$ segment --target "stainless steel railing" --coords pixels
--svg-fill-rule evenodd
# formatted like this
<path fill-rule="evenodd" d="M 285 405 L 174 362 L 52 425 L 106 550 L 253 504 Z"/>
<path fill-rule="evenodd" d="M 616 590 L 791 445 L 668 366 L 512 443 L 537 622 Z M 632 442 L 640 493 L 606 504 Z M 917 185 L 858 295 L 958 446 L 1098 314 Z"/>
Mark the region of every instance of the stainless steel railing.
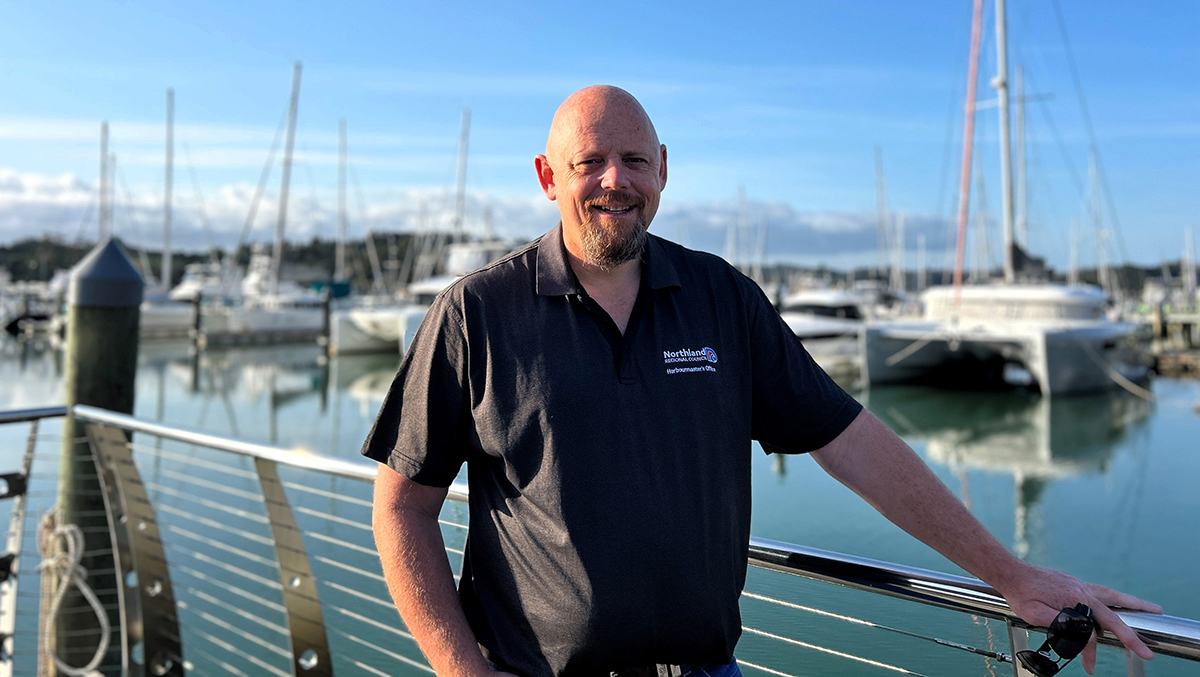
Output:
<path fill-rule="evenodd" d="M 250 647 L 248 659 L 254 672 L 287 675 L 286 663 L 295 664 L 293 675 L 303 672 L 303 661 L 287 640 L 289 606 L 278 601 L 292 579 L 282 575 L 286 554 L 277 547 L 281 532 L 272 523 L 273 517 L 252 506 L 269 493 L 258 465 L 265 462 L 310 478 L 316 473 L 327 478 L 329 489 L 280 477 L 278 497 L 294 511 L 293 527 L 309 546 L 298 548 L 312 568 L 313 600 L 319 598 L 330 646 L 359 647 L 359 651 L 330 651 L 338 665 L 365 674 L 384 674 L 372 659 L 389 660 L 412 669 L 428 670 L 406 631 L 394 625 L 395 611 L 384 589 L 369 528 L 370 497 L 333 487 L 334 481 L 372 482 L 378 466 L 334 459 L 172 427 L 92 407 L 76 406 L 72 413 L 82 421 L 236 455 L 255 463 L 239 466 L 139 442 L 128 445 L 131 451 L 153 459 L 156 469 L 144 485 L 163 520 L 163 541 L 172 569 L 179 572 L 175 587 L 190 598 L 179 602 L 182 622 L 195 621 L 190 632 L 200 640 L 184 650 L 238 675 L 231 655 L 248 652 L 235 646 L 231 622 L 238 620 L 262 631 L 238 642 Z M 1011 663 L 1011 653 L 1023 647 L 1025 625 L 992 588 L 975 579 L 752 537 L 749 563 L 759 569 L 787 574 L 1001 621 L 1009 633 L 1008 651 L 982 649 L 780 599 L 748 590 L 745 598 L 938 643 L 942 646 L 978 654 L 994 662 Z M 1200 622 L 1189 619 L 1121 611 L 1122 617 L 1156 653 L 1200 662 Z M 788 637 L 771 630 L 745 626 L 745 636 L 818 651 L 884 671 L 921 674 L 892 664 Z M 442 518 L 449 555 L 459 558 L 466 530 L 465 513 Z M 0 413 L 0 424 L 64 415 L 62 407 Z M 467 487 L 456 482 L 448 494 L 453 501 L 466 502 Z M 787 672 L 739 658 L 745 666 L 784 676 Z M 1129 674 L 1142 674 L 1139 661 L 1129 660 Z M 391 642 L 402 639 L 407 651 L 399 651 Z M 1105 635 L 1100 641 L 1116 645 L 1115 638 Z M 169 462 L 178 470 L 158 466 Z"/>

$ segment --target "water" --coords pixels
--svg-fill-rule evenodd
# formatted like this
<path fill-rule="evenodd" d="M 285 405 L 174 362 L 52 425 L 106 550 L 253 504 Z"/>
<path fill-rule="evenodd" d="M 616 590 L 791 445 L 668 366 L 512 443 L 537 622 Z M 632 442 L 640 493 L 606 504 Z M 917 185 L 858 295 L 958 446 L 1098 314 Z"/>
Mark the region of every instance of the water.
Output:
<path fill-rule="evenodd" d="M 1080 577 L 1161 603 L 1169 614 L 1200 619 L 1200 593 L 1191 578 L 1200 555 L 1200 493 L 1192 487 L 1200 473 L 1199 382 L 1159 379 L 1152 385 L 1157 400 L 1151 404 L 1123 392 L 1056 400 L 1021 394 L 948 392 L 916 387 L 875 388 L 855 395 L 920 453 L 939 476 L 1007 547 L 1034 563 L 1064 569 Z M 154 343 L 141 346 L 135 415 L 173 425 L 354 460 L 398 364 L 397 355 L 341 357 L 321 366 L 315 346 L 214 350 L 190 359 L 186 344 Z M 894 527 L 854 495 L 823 473 L 809 457 L 769 457 L 756 449 L 754 459 L 754 535 L 949 572 L 959 572 L 951 563 Z M 925 674 L 1002 674 L 1005 667 L 925 642 L 746 598 L 742 606 L 747 626 Z M 1003 625 L 769 572 L 750 570 L 748 591 L 996 650 L 1008 651 Z M 62 358 L 44 344 L 0 344 L 0 410 L 55 404 L 61 401 Z M 887 674 L 889 670 L 748 633 L 739 646 L 739 658 L 799 674 Z M 292 498 L 296 505 L 365 521 L 370 510 L 309 494 Z M 24 445 L 25 425 L 0 427 L 0 468 L 15 468 Z M 322 600 L 378 618 L 392 618 L 343 589 L 321 590 Z M 1160 657 L 1150 667 L 1150 675 L 1196 674 L 1197 665 Z M 316 561 L 317 574 L 360 590 L 356 576 Z M 1125 674 L 1122 655 L 1102 650 L 1098 674 Z M 151 478 L 163 489 L 152 498 L 171 503 L 172 475 Z M 333 631 L 334 652 L 354 656 L 360 649 Z M 312 541 L 309 553 L 336 560 L 338 551 Z M 365 491 L 328 480 L 325 490 L 335 493 Z M 347 538 L 346 529 L 324 526 L 326 538 Z M 364 569 L 374 566 L 373 557 L 357 554 L 352 561 Z M 217 511 L 192 505 L 197 514 L 221 520 Z M 411 643 L 400 642 L 395 651 L 415 658 Z M 45 508 L 51 500 L 43 489 L 32 504 Z M 233 611 L 212 606 L 210 615 L 232 617 Z M 355 674 L 353 662 L 337 665 L 340 673 Z M 398 641 L 380 629 L 375 642 Z M 369 545 L 369 533 L 356 533 L 353 539 Z"/>

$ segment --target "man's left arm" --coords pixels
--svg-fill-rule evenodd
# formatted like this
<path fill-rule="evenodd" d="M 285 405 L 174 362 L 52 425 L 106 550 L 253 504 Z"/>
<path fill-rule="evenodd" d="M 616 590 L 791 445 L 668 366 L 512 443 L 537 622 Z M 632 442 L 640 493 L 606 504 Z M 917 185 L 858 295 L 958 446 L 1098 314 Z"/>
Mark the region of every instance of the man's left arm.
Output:
<path fill-rule="evenodd" d="M 1127 647 L 1146 660 L 1154 655 L 1109 606 L 1161 614 L 1158 606 L 1107 588 L 1085 583 L 1065 573 L 1036 566 L 1020 560 L 999 543 L 905 443 L 873 415 L 864 409 L 836 439 L 811 454 L 824 470 L 866 500 L 892 522 L 993 587 L 1006 599 L 1015 613 L 1034 625 L 1048 626 L 1061 609 L 1082 602 L 1092 608 L 1100 625 L 1114 634 Z M 1082 655 L 1086 673 L 1092 674 L 1095 661 L 1095 637 Z"/>

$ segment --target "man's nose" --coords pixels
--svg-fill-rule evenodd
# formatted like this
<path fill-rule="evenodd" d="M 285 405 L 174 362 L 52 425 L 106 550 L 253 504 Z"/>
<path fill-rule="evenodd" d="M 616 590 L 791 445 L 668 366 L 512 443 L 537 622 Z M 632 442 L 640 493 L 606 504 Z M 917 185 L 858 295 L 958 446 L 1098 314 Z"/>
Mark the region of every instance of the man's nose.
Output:
<path fill-rule="evenodd" d="M 601 176 L 601 187 L 607 190 L 619 190 L 629 188 L 629 183 L 628 170 L 622 161 L 618 160 L 609 164 Z"/>

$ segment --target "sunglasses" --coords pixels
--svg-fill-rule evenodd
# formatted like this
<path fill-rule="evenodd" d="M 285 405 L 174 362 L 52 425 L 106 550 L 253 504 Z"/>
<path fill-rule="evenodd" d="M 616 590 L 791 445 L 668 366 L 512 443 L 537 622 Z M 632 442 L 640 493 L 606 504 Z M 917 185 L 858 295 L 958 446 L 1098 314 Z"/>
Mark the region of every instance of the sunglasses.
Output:
<path fill-rule="evenodd" d="M 1017 653 L 1017 658 L 1025 668 L 1038 677 L 1052 677 L 1057 674 L 1085 648 L 1094 630 L 1098 632 L 1099 628 L 1092 611 L 1087 605 L 1081 603 L 1072 608 L 1064 608 L 1048 627 L 1046 639 L 1037 651 L 1025 650 Z"/>

